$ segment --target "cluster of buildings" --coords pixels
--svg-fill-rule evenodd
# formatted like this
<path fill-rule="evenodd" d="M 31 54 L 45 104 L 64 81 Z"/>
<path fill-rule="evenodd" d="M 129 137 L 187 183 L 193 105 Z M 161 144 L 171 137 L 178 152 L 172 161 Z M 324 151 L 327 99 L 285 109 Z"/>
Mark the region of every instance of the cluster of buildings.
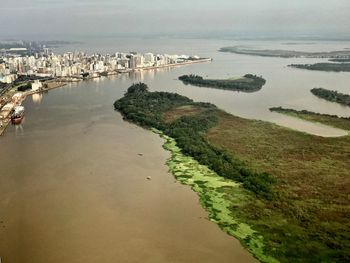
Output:
<path fill-rule="evenodd" d="M 134 52 L 126 53 L 116 53 L 112 55 L 103 55 L 99 54 L 89 55 L 83 52 L 68 52 L 61 55 L 55 54 L 46 49 L 44 53 L 37 53 L 33 55 L 4 56 L 0 57 L 0 82 L 5 83 L 11 83 L 16 80 L 18 76 L 32 76 L 54 78 L 79 78 L 88 76 L 92 77 L 119 72 L 161 67 L 190 62 L 201 59 L 196 56 L 192 57 L 185 55 L 178 55 L 158 54 L 148 53 L 142 54 Z"/>

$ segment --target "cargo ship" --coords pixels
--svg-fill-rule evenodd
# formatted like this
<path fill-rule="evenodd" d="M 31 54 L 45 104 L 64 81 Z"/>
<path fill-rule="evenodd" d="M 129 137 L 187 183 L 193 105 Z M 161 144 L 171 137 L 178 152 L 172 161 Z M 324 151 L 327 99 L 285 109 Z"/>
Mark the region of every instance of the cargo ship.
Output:
<path fill-rule="evenodd" d="M 11 115 L 11 120 L 12 124 L 20 124 L 22 121 L 24 117 L 24 114 L 25 110 L 23 106 L 16 106 L 13 111 Z"/>

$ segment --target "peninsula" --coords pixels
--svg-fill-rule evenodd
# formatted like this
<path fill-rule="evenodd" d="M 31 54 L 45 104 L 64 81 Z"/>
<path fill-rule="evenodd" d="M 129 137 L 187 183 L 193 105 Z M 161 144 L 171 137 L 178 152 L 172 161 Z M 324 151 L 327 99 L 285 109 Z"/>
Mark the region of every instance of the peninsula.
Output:
<path fill-rule="evenodd" d="M 350 131 L 350 117 L 340 117 L 336 115 L 322 114 L 306 110 L 298 110 L 280 107 L 272 107 L 269 111 L 276 112 L 294 117 L 302 119 L 308 121 L 320 123 L 345 130 Z"/>
<path fill-rule="evenodd" d="M 350 183 L 348 153 L 350 149 L 350 136 L 335 138 L 323 138 L 288 129 L 263 121 L 243 119 L 224 112 L 212 104 L 195 102 L 188 98 L 177 94 L 164 92 L 149 92 L 146 84 L 138 83 L 131 86 L 123 97 L 114 103 L 115 109 L 121 112 L 125 119 L 160 134 L 165 140 L 164 148 L 171 152 L 171 157 L 167 163 L 175 178 L 184 184 L 189 185 L 198 193 L 201 203 L 208 212 L 210 220 L 218 224 L 222 230 L 235 237 L 257 258 L 262 262 L 346 262 L 350 261 L 349 232 L 350 223 L 348 217 L 350 210 L 348 199 L 350 192 Z"/>
<path fill-rule="evenodd" d="M 254 92 L 260 90 L 266 82 L 264 78 L 251 74 L 247 74 L 242 77 L 238 78 L 220 79 L 204 79 L 203 77 L 196 75 L 184 75 L 179 77 L 179 80 L 183 81 L 183 83 L 197 86 L 202 87 L 206 87 L 229 90 L 247 92 Z"/>
<path fill-rule="evenodd" d="M 326 89 L 322 88 L 313 88 L 312 90 L 311 88 L 311 93 L 318 97 L 326 100 L 331 102 L 335 102 L 346 106 L 350 106 L 350 95 L 341 93 L 336 91 Z"/>

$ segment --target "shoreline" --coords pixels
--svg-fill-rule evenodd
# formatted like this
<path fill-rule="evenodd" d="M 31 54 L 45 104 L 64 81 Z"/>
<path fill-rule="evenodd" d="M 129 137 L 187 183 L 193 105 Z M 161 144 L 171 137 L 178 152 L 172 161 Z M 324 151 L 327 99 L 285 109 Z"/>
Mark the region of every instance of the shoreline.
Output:
<path fill-rule="evenodd" d="M 187 65 L 209 62 L 213 61 L 213 59 L 211 58 L 203 58 L 201 59 L 200 59 L 189 61 L 178 63 L 169 64 L 157 66 L 146 67 L 142 67 L 131 69 L 121 69 L 112 71 L 96 72 L 93 73 L 94 75 L 86 77 L 75 76 L 65 77 L 57 77 L 55 80 L 59 82 L 78 82 L 86 80 L 89 80 L 102 77 L 107 77 L 122 74 L 126 74 L 126 73 L 143 71 L 154 70 L 166 68 L 170 68 Z"/>
<path fill-rule="evenodd" d="M 178 66 L 194 64 L 199 63 L 210 62 L 214 60 L 211 58 L 203 58 L 201 59 L 195 60 L 178 63 L 164 65 L 158 66 L 145 67 L 141 68 L 136 68 L 133 70 L 131 71 L 138 71 L 149 70 L 165 68 L 174 67 Z"/>
<path fill-rule="evenodd" d="M 177 145 L 175 139 L 171 138 L 155 128 L 149 130 L 159 135 L 164 141 L 163 148 L 171 154 L 166 163 L 170 172 L 178 182 L 184 185 L 190 186 L 193 191 L 199 196 L 201 206 L 208 214 L 208 220 L 218 225 L 221 230 L 238 240 L 244 248 L 248 251 L 257 259 L 261 262 L 276 263 L 280 262 L 275 258 L 264 253 L 264 244 L 263 237 L 249 225 L 243 222 L 237 217 L 235 217 L 230 209 L 233 206 L 242 206 L 250 197 L 246 190 L 242 188 L 241 184 L 221 177 L 205 165 L 201 165 L 192 157 L 184 155 L 181 150 Z M 223 187 L 235 193 L 235 200 L 229 200 L 222 191 Z"/>

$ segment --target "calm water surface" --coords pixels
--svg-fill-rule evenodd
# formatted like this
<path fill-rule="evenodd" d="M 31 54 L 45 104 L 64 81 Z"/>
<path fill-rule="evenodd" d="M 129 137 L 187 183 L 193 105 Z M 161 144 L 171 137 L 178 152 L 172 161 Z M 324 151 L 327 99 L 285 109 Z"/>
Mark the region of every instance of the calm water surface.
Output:
<path fill-rule="evenodd" d="M 184 40 L 143 40 L 105 39 L 87 41 L 83 44 L 60 48 L 70 50 L 75 49 L 101 53 L 130 50 L 189 54 L 213 57 L 213 63 L 198 64 L 165 70 L 140 72 L 69 85 L 42 95 L 36 95 L 25 102 L 27 115 L 22 125 L 9 128 L 5 136 L 0 139 L 0 255 L 4 262 L 25 263 L 58 262 L 255 262 L 234 238 L 228 236 L 215 225 L 206 219 L 207 215 L 200 206 L 196 194 L 187 187 L 176 183 L 164 164 L 169 155 L 162 147 L 162 140 L 155 134 L 123 121 L 119 113 L 113 111 L 112 105 L 115 99 L 120 98 L 132 82 L 143 81 L 153 90 L 178 92 L 197 101 L 208 101 L 233 114 L 244 117 L 271 121 L 292 128 L 324 136 L 343 136 L 344 131 L 306 122 L 269 112 L 268 108 L 274 106 L 290 107 L 350 117 L 350 109 L 318 99 L 309 92 L 311 88 L 320 86 L 349 93 L 350 73 L 325 73 L 286 68 L 289 63 L 310 63 L 319 60 L 267 58 L 221 53 L 215 51 L 222 46 L 242 44 L 264 47 L 309 50 L 335 50 L 350 46 L 347 42 L 288 46 L 273 42 L 238 43 L 230 41 Z M 263 75 L 268 81 L 261 91 L 249 94 L 188 86 L 182 84 L 176 77 L 193 72 L 204 76 L 225 78 L 250 73 Z M 146 180 L 146 176 L 153 176 L 151 181 Z"/>

